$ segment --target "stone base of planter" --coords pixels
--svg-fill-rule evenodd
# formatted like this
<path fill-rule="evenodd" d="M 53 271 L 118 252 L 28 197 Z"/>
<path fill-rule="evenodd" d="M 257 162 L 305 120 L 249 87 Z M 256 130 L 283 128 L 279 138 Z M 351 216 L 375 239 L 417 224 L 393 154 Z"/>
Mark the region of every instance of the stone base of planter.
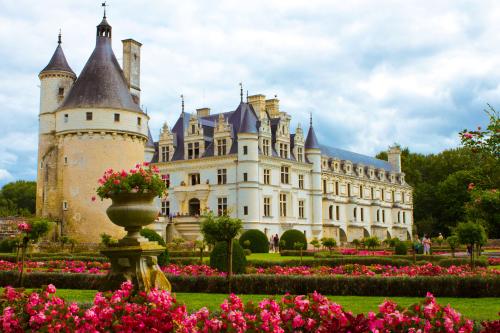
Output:
<path fill-rule="evenodd" d="M 164 252 L 165 248 L 156 242 L 141 242 L 140 244 L 132 246 L 122 246 L 112 247 L 99 251 L 110 259 L 111 265 L 110 271 L 106 277 L 106 281 L 99 289 L 103 291 L 114 290 L 118 289 L 123 282 L 128 281 L 132 283 L 136 289 L 147 292 L 154 288 L 158 289 L 171 291 L 171 285 L 160 268 L 157 263 L 157 256 Z"/>

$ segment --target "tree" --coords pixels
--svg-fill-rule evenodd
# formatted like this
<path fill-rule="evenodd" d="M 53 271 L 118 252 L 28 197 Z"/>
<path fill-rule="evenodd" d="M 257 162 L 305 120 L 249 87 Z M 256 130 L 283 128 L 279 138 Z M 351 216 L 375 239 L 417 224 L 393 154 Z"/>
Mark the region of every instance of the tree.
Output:
<path fill-rule="evenodd" d="M 460 241 L 458 236 L 454 235 L 447 237 L 446 241 L 448 244 L 450 248 L 452 253 L 452 257 L 455 257 L 455 252 L 459 245 L 460 245 Z"/>
<path fill-rule="evenodd" d="M 490 121 L 486 129 L 482 129 L 479 125 L 476 130 L 469 130 L 465 129 L 459 133 L 463 145 L 472 149 L 472 151 L 481 155 L 490 155 L 498 159 L 500 158 L 500 114 L 491 105 L 487 104 L 488 108 L 483 111 L 488 115 Z"/>
<path fill-rule="evenodd" d="M 24 261 L 27 249 L 30 242 L 35 243 L 49 231 L 49 220 L 41 218 L 37 218 L 18 224 L 18 229 L 21 233 L 22 237 L 21 250 L 22 248 L 21 261 L 21 269 L 19 277 L 19 285 L 22 286 L 23 282 L 24 265 Z"/>
<path fill-rule="evenodd" d="M 324 247 L 328 248 L 328 249 L 331 255 L 332 252 L 334 247 L 336 247 L 336 240 L 333 238 L 322 238 L 321 242 Z"/>
<path fill-rule="evenodd" d="M 468 245 L 470 246 L 471 256 L 471 266 L 474 267 L 474 248 L 485 244 L 487 240 L 487 236 L 484 227 L 478 223 L 473 222 L 469 222 L 465 223 L 459 223 L 455 230 L 457 236 L 461 244 Z"/>
<path fill-rule="evenodd" d="M 321 244 L 320 243 L 318 239 L 316 238 L 315 238 L 309 243 L 317 250 L 319 249 Z"/>
<path fill-rule="evenodd" d="M 497 188 L 489 189 L 480 189 L 472 183 L 468 185 L 471 199 L 465 206 L 466 216 L 473 221 L 479 219 L 485 221 L 484 225 L 489 236 L 495 239 L 500 237 L 500 192 Z"/>
<path fill-rule="evenodd" d="M 36 182 L 20 180 L 4 185 L 0 191 L 0 211 L 1 215 L 18 215 L 27 216 L 35 214 L 36 204 Z"/>
<path fill-rule="evenodd" d="M 210 212 L 203 217 L 201 224 L 201 231 L 207 241 L 208 240 L 222 241 L 227 243 L 228 274 L 227 275 L 228 289 L 231 293 L 232 266 L 232 262 L 233 240 L 241 231 L 243 227 L 242 221 L 236 218 L 232 218 L 226 215 L 216 216 Z"/>
<path fill-rule="evenodd" d="M 352 242 L 352 243 L 355 247 L 356 251 L 358 248 L 359 247 L 360 247 L 362 242 L 358 239 L 354 239 Z"/>
<path fill-rule="evenodd" d="M 372 249 L 372 250 L 376 247 L 380 245 L 380 240 L 375 236 L 371 236 L 373 237 L 368 237 L 364 239 L 364 244 L 368 249 Z"/>
<path fill-rule="evenodd" d="M 295 242 L 293 245 L 293 246 L 295 250 L 299 250 L 300 254 L 300 263 L 302 266 L 303 254 L 303 250 L 306 245 L 306 244 L 299 242 Z"/>

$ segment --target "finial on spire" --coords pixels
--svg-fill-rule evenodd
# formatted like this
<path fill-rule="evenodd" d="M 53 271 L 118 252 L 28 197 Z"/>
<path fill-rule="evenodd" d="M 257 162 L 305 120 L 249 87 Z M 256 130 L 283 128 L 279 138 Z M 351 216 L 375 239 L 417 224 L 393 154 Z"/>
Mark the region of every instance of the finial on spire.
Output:
<path fill-rule="evenodd" d="M 184 103 L 184 95 L 182 94 L 180 95 L 181 99 L 181 107 L 182 113 L 183 115 L 185 110 Z"/>
<path fill-rule="evenodd" d="M 59 29 L 58 40 L 58 44 L 61 44 L 62 42 L 61 36 L 62 37 L 61 33 L 61 29 Z"/>
<path fill-rule="evenodd" d="M 104 11 L 103 18 L 106 18 L 106 5 L 107 7 L 106 2 L 103 2 L 101 6 L 102 6 Z"/>
<path fill-rule="evenodd" d="M 312 127 L 312 112 L 310 112 L 310 127 Z"/>
<path fill-rule="evenodd" d="M 242 82 L 239 83 L 240 89 L 240 101 L 243 102 L 243 89 Z"/>

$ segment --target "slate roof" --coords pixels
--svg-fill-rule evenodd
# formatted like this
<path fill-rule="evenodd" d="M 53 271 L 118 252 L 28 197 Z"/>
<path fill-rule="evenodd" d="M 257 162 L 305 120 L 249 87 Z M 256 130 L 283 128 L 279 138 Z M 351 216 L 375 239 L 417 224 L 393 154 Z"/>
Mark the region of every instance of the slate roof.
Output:
<path fill-rule="evenodd" d="M 63 71 L 68 72 L 76 76 L 75 74 L 68 64 L 62 48 L 61 45 L 60 40 L 57 46 L 53 55 L 48 64 L 40 73 L 41 74 L 45 72 L 52 71 Z"/>
<path fill-rule="evenodd" d="M 309 129 L 305 143 L 305 148 L 308 149 L 319 149 L 320 147 L 319 143 L 316 136 L 313 126 L 311 125 Z"/>
<path fill-rule="evenodd" d="M 331 147 L 324 145 L 320 145 L 321 153 L 328 156 L 333 158 L 337 158 L 341 160 L 348 160 L 355 164 L 358 163 L 362 164 L 366 166 L 372 166 L 383 169 L 387 171 L 393 171 L 391 164 L 389 162 L 372 157 L 352 152 L 337 148 Z"/>
<path fill-rule="evenodd" d="M 71 90 L 68 96 L 62 104 L 61 109 L 68 108 L 111 108 L 128 110 L 142 112 L 138 104 L 134 102 L 131 95 L 122 70 L 113 52 L 111 42 L 111 36 L 101 36 L 98 34 L 96 38 L 96 45 L 94 50 Z M 112 29 L 104 18 L 97 29 L 107 28 Z"/>

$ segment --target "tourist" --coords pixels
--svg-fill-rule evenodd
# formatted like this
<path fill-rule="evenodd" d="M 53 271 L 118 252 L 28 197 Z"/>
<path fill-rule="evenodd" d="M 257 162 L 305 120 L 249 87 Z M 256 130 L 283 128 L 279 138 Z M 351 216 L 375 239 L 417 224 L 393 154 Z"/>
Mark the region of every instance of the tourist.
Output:
<path fill-rule="evenodd" d="M 274 248 L 275 252 L 279 252 L 279 238 L 277 233 L 274 237 L 273 242 L 274 240 Z"/>
<path fill-rule="evenodd" d="M 426 234 L 425 233 L 423 240 L 422 238 L 422 242 L 424 250 L 424 255 L 430 255 L 431 244 L 432 244 L 430 237 Z"/>
<path fill-rule="evenodd" d="M 274 252 L 275 251 L 274 246 L 274 235 L 271 234 L 269 241 L 269 248 L 271 252 Z"/>

